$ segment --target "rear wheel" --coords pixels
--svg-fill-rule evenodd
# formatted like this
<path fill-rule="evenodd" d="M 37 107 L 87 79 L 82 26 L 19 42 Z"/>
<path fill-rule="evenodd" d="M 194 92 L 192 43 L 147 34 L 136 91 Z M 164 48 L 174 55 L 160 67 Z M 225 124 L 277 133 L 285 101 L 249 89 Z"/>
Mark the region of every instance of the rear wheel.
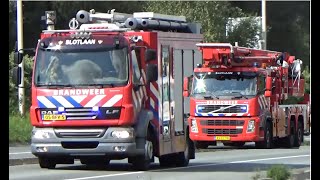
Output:
<path fill-rule="evenodd" d="M 295 126 L 293 122 L 289 123 L 291 124 L 290 133 L 287 137 L 283 138 L 284 142 L 284 146 L 287 148 L 291 148 L 294 147 L 295 143 L 295 133 L 296 135 L 295 130 Z"/>
<path fill-rule="evenodd" d="M 50 158 L 42 157 L 40 157 L 38 158 L 40 167 L 43 168 L 54 169 L 56 167 L 56 163 L 54 159 Z"/>
<path fill-rule="evenodd" d="M 171 167 L 175 165 L 176 164 L 175 160 L 174 155 L 170 154 L 171 155 L 164 155 L 159 157 L 159 162 L 161 167 Z"/>
<path fill-rule="evenodd" d="M 295 141 L 294 146 L 296 147 L 300 147 L 302 142 L 303 142 L 303 127 L 302 122 L 298 122 L 298 126 L 297 131 L 295 134 Z"/>
<path fill-rule="evenodd" d="M 191 140 L 187 134 L 186 140 L 186 144 L 185 151 L 183 152 L 178 153 L 176 156 L 176 166 L 181 167 L 188 166 L 190 158 L 189 159 L 190 155 L 191 151 L 192 153 L 192 147 L 191 147 L 193 144 Z"/>

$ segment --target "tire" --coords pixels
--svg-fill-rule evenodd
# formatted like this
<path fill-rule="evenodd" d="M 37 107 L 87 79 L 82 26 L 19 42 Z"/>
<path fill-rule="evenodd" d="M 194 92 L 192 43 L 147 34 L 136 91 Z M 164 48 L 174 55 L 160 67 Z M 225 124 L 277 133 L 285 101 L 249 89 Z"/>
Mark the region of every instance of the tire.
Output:
<path fill-rule="evenodd" d="M 267 122 L 266 126 L 265 127 L 264 135 L 264 139 L 263 141 L 255 142 L 256 147 L 259 148 L 265 149 L 269 149 L 273 148 L 273 141 L 272 130 L 272 126 L 271 122 Z"/>
<path fill-rule="evenodd" d="M 151 134 L 148 133 L 147 137 L 148 137 L 146 141 L 145 142 L 144 151 L 145 149 L 144 155 L 137 156 L 134 158 L 133 159 L 133 168 L 136 170 L 143 171 L 147 171 L 149 169 L 150 165 L 154 158 L 154 147 Z"/>
<path fill-rule="evenodd" d="M 303 141 L 304 131 L 303 133 L 304 129 L 303 131 L 303 126 L 301 122 L 298 122 L 298 126 L 297 131 L 295 134 L 295 138 L 294 147 L 300 147 Z"/>
<path fill-rule="evenodd" d="M 176 155 L 176 166 L 179 167 L 183 167 L 188 166 L 190 158 L 188 157 L 190 157 L 190 153 L 192 153 L 191 145 L 193 144 L 190 138 L 189 137 L 188 135 L 186 138 L 186 147 L 184 152 L 181 152 Z"/>
<path fill-rule="evenodd" d="M 54 159 L 42 157 L 39 157 L 38 159 L 40 167 L 43 168 L 54 169 L 56 167 L 56 163 L 55 163 Z"/>
<path fill-rule="evenodd" d="M 290 148 L 294 147 L 295 143 L 295 133 L 296 135 L 294 125 L 295 124 L 291 123 L 291 129 L 290 134 L 286 137 L 284 139 L 284 145 L 286 148 Z"/>
<path fill-rule="evenodd" d="M 176 164 L 175 160 L 174 155 L 162 155 L 164 156 L 160 156 L 159 159 L 160 167 L 172 167 Z"/>

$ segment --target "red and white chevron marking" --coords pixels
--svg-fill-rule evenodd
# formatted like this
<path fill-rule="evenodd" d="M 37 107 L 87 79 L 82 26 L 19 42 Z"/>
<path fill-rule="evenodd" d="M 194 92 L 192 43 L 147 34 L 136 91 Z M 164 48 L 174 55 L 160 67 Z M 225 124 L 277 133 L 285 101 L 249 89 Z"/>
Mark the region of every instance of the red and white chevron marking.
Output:
<path fill-rule="evenodd" d="M 261 96 L 258 96 L 258 102 L 261 109 L 269 108 L 270 107 L 269 103 L 270 103 L 268 99 L 263 95 L 259 95 Z"/>

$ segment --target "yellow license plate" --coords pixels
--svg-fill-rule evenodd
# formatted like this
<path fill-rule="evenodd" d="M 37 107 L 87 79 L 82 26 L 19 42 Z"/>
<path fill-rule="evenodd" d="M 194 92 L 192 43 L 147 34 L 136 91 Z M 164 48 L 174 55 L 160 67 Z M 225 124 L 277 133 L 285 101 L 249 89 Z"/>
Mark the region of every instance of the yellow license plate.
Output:
<path fill-rule="evenodd" d="M 224 141 L 230 140 L 230 136 L 215 136 L 215 140 L 219 140 Z"/>
<path fill-rule="evenodd" d="M 46 121 L 61 120 L 66 120 L 66 115 L 62 115 L 54 114 L 56 115 L 51 114 L 53 115 L 43 115 L 43 120 Z"/>

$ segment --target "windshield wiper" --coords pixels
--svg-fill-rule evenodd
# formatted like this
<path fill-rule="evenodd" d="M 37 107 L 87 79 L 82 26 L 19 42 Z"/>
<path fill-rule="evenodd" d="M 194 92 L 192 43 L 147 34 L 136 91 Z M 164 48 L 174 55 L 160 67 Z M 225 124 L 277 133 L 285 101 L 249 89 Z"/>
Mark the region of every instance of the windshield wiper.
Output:
<path fill-rule="evenodd" d="M 207 99 L 213 99 L 212 96 L 217 99 L 219 99 L 219 97 L 218 96 L 213 93 L 215 92 L 211 92 L 211 94 L 206 93 L 206 95 L 204 95 L 204 98 Z"/>
<path fill-rule="evenodd" d="M 114 84 L 113 83 L 109 83 L 107 84 L 87 84 L 84 86 L 98 86 L 102 88 L 105 87 L 114 87 Z"/>
<path fill-rule="evenodd" d="M 56 88 L 71 87 L 76 87 L 74 85 L 70 84 L 36 84 L 37 87 L 43 87 L 52 88 Z"/>
<path fill-rule="evenodd" d="M 237 93 L 240 95 L 236 96 L 235 96 L 231 99 L 236 99 L 244 97 L 245 99 L 249 99 L 248 98 L 247 96 L 242 94 L 243 93 L 237 92 L 230 92 L 233 93 Z"/>

